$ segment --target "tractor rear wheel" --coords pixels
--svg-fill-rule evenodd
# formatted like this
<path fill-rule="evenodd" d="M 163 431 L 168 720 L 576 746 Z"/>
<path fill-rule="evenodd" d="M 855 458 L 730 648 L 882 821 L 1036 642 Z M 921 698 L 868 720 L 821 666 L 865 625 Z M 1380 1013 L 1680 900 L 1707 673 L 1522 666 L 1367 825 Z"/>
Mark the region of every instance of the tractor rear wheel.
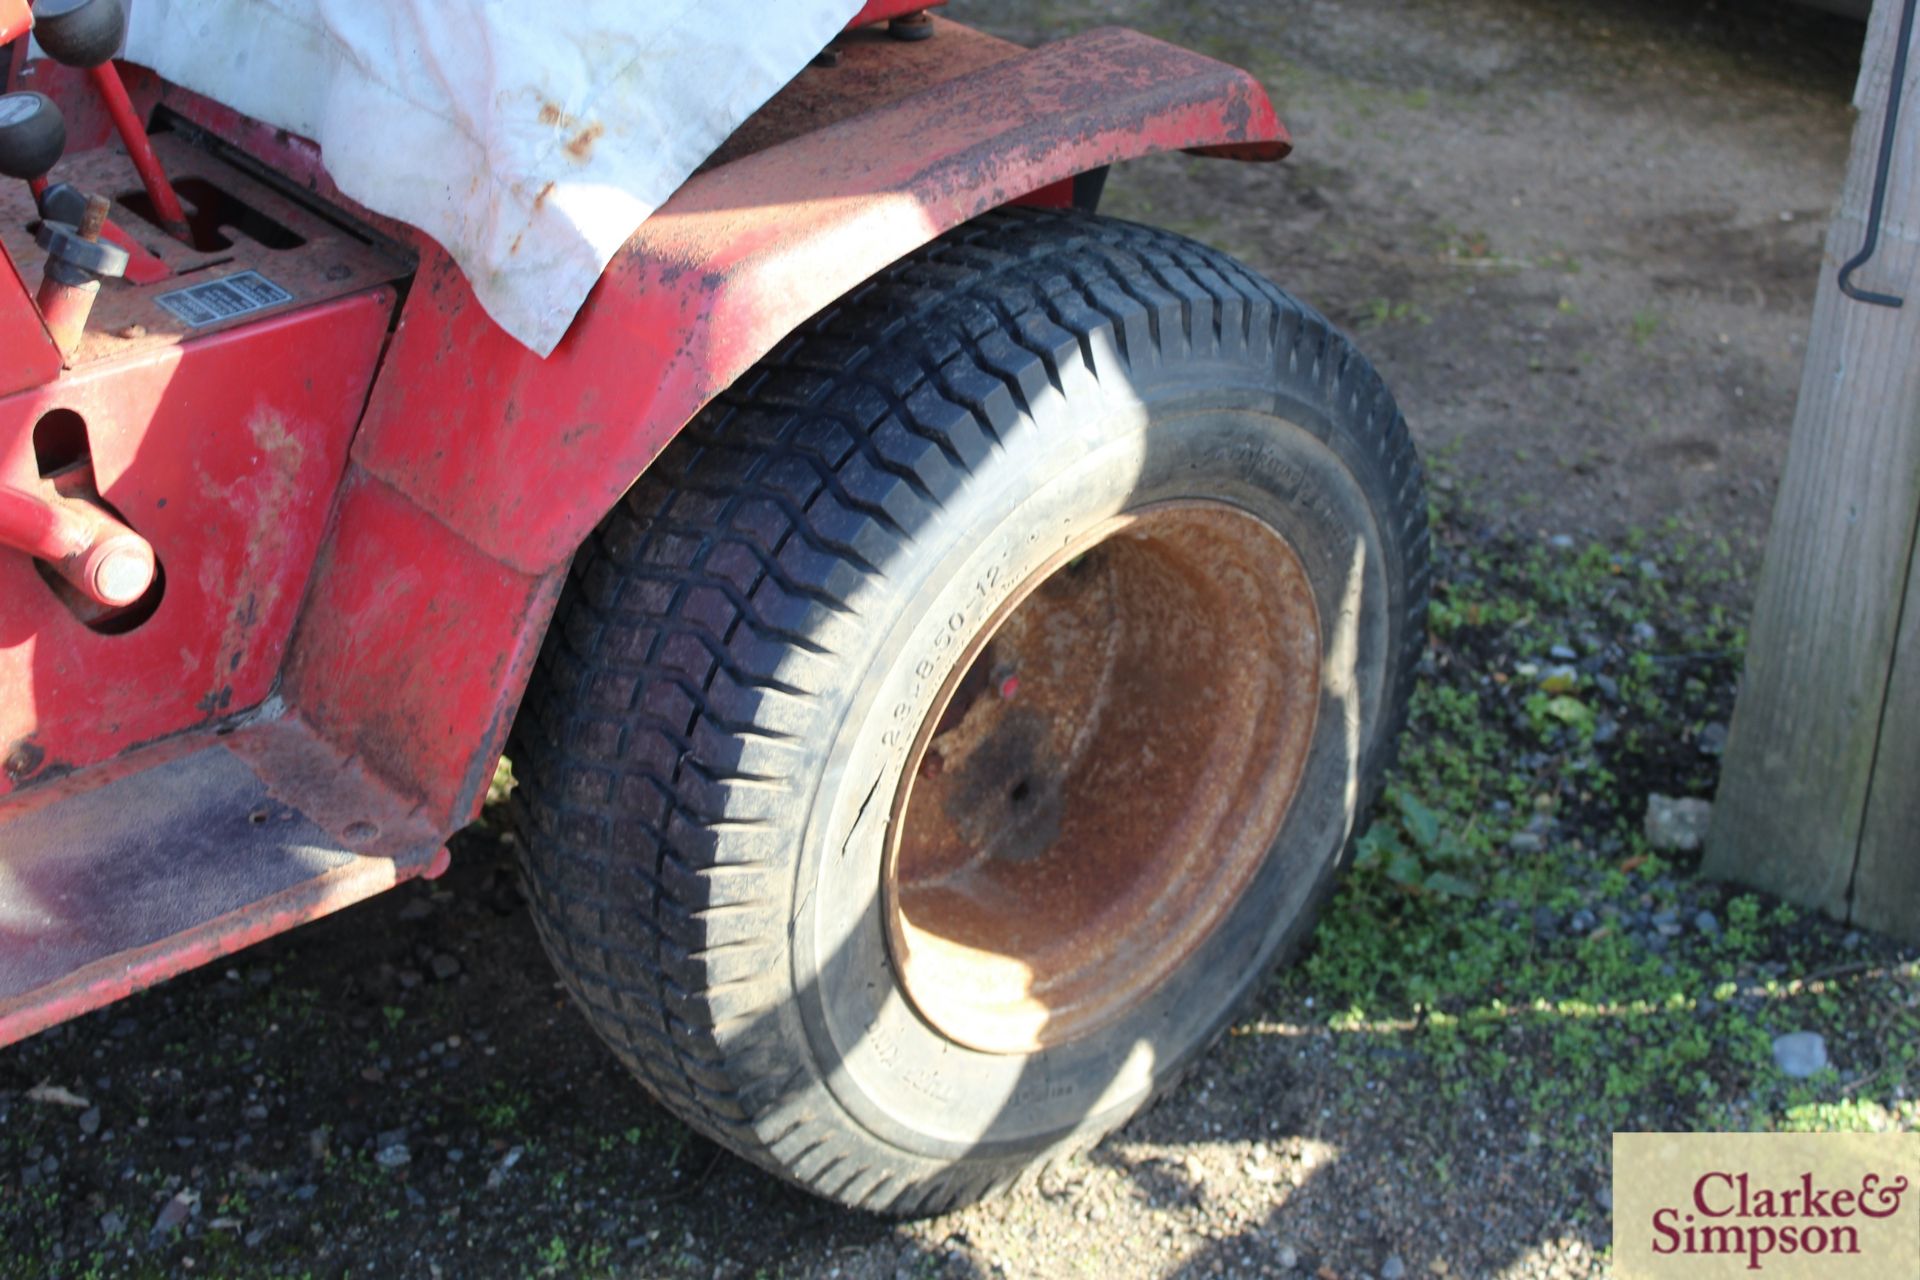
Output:
<path fill-rule="evenodd" d="M 1421 472 L 1404 423 L 1376 372 L 1324 319 L 1226 256 L 1169 233 L 1075 213 L 995 213 L 946 236 L 828 309 L 694 420 L 582 549 L 514 733 L 524 867 L 540 935 L 590 1022 L 657 1097 L 698 1129 L 773 1172 L 849 1205 L 899 1213 L 934 1213 L 980 1197 L 1121 1125 L 1196 1060 L 1271 965 L 1302 939 L 1366 815 L 1404 719 L 1426 606 L 1427 540 Z"/>

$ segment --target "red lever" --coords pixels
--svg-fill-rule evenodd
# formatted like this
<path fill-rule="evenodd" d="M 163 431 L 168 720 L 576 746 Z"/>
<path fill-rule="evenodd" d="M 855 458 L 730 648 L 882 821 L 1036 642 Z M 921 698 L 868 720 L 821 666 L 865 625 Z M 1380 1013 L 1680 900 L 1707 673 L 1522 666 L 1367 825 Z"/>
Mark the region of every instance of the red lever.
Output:
<path fill-rule="evenodd" d="M 83 501 L 52 494 L 34 494 L 0 484 L 0 543 L 26 552 L 49 563 L 60 574 L 96 603 L 117 608 L 135 603 L 151 584 L 156 570 L 152 546 L 144 538 L 101 509 Z"/>
<path fill-rule="evenodd" d="M 33 20 L 28 0 L 0 0 L 0 47 L 8 44 L 31 29 Z"/>
<path fill-rule="evenodd" d="M 140 122 L 115 65 L 109 61 L 89 68 L 88 73 L 103 100 L 153 205 L 158 222 L 169 234 L 183 241 L 189 239 L 190 233 L 183 209 L 152 147 L 146 131 Z"/>
<path fill-rule="evenodd" d="M 128 16 L 125 0 L 38 0 L 34 14 L 36 38 L 46 55 L 66 66 L 86 69 L 104 103 L 153 204 L 157 221 L 170 234 L 185 240 L 189 232 L 182 208 L 155 154 L 112 60 L 127 36 Z"/>

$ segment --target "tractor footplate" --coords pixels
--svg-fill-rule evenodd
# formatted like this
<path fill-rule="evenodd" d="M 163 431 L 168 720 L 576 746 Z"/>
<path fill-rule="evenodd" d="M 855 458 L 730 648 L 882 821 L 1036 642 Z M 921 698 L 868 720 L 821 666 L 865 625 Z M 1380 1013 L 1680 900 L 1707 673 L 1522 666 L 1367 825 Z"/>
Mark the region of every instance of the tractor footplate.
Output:
<path fill-rule="evenodd" d="M 50 783 L 0 808 L 0 843 L 8 852 L 0 874 L 0 1046 L 409 879 L 444 869 L 445 851 L 439 838 L 401 801 L 293 718 L 170 741 L 102 767 L 119 775 L 102 784 L 94 770 Z"/>

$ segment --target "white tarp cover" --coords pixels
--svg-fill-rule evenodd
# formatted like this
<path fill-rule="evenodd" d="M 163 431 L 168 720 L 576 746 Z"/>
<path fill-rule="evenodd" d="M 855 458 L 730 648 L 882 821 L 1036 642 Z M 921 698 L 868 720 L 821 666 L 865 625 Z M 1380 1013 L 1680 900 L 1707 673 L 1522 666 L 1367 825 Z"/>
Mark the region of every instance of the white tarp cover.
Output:
<path fill-rule="evenodd" d="M 607 262 L 633 232 L 741 122 L 801 70 L 861 8 L 859 0 L 439 0 L 134 0 L 125 57 L 241 112 L 317 141 L 328 171 L 346 196 L 431 234 L 463 268 L 482 305 L 505 330 L 544 357 L 557 344 Z"/>

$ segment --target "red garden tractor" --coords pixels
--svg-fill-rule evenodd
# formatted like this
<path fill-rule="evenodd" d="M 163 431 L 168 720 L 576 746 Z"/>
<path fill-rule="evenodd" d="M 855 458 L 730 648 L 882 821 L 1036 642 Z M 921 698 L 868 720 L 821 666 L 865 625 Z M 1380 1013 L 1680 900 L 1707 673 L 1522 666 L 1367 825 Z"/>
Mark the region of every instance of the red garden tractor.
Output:
<path fill-rule="evenodd" d="M 0 0 L 10 88 L 0 113 L 0 1045 L 410 879 L 443 871 L 448 836 L 477 815 L 504 751 L 532 916 L 565 984 L 594 1028 L 665 1106 L 764 1168 L 850 1206 L 922 1214 L 974 1200 L 1125 1122 L 1205 1051 L 1261 976 L 1303 938 L 1369 808 L 1403 721 L 1424 624 L 1428 571 L 1423 477 L 1403 419 L 1370 364 L 1317 312 L 1213 248 L 1093 212 L 1108 166 L 1154 151 L 1275 162 L 1290 146 L 1262 88 L 1236 69 L 1124 29 L 1098 29 L 1029 51 L 907 4 L 877 0 L 638 226 L 544 357 L 507 334 L 436 239 L 341 193 L 326 149 L 116 55 L 126 24 L 121 0 Z"/>

